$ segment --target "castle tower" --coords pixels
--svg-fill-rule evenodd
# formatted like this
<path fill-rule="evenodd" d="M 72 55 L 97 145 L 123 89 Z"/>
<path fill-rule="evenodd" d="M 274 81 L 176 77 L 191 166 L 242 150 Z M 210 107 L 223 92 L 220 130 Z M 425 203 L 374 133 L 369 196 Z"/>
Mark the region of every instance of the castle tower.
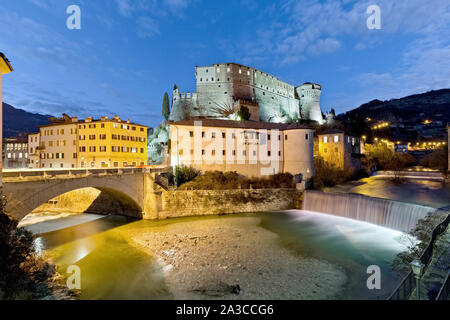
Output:
<path fill-rule="evenodd" d="M 1 51 L 0 53 L 0 142 L 2 142 L 2 133 L 3 127 L 2 120 L 3 122 L 2 115 L 2 75 L 5 74 L 9 73 L 13 71 L 13 69 L 9 62 L 9 61 Z M 0 188 L 2 185 L 2 172 L 3 168 L 2 161 L 2 157 L 0 157 Z M 3 156 L 1 153 L 0 155 Z M 1 150 L 0 153 L 2 152 Z"/>
<path fill-rule="evenodd" d="M 308 120 L 312 120 L 316 121 L 320 124 L 323 124 L 323 118 L 320 103 L 321 89 L 321 85 L 308 82 L 296 88 L 296 91 L 300 100 L 300 112 L 303 119 Z"/>

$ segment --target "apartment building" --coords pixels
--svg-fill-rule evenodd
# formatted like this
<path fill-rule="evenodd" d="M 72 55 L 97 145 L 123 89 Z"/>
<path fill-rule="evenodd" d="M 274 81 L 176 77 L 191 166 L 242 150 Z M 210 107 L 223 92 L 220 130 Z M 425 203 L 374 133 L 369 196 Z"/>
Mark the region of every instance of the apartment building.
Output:
<path fill-rule="evenodd" d="M 147 164 L 147 133 L 148 127 L 140 124 L 132 123 L 128 120 L 123 120 L 116 116 L 112 118 L 104 117 L 98 120 L 88 118 L 77 124 L 78 128 L 78 147 L 79 163 L 81 168 L 107 168 L 130 167 L 143 166 Z"/>
<path fill-rule="evenodd" d="M 343 131 L 339 130 L 331 130 L 318 135 L 318 140 L 315 154 L 320 155 L 325 161 L 335 165 L 338 168 L 344 170 L 360 170 L 361 166 L 361 138 L 347 134 Z"/>
<path fill-rule="evenodd" d="M 40 127 L 39 140 L 39 146 L 35 150 L 39 156 L 40 168 L 116 168 L 142 166 L 147 164 L 147 126 L 132 123 L 128 120 L 123 120 L 116 116 L 110 119 L 106 116 L 99 119 L 87 118 L 83 120 L 63 114 L 63 118 L 51 118 L 51 123 Z"/>
<path fill-rule="evenodd" d="M 31 169 L 40 168 L 40 132 L 36 133 L 30 134 L 28 136 L 28 168 Z"/>
<path fill-rule="evenodd" d="M 3 155 L 3 169 L 22 169 L 27 168 L 28 162 L 28 151 L 27 142 L 28 142 L 26 138 L 5 138 L 2 143 Z"/>

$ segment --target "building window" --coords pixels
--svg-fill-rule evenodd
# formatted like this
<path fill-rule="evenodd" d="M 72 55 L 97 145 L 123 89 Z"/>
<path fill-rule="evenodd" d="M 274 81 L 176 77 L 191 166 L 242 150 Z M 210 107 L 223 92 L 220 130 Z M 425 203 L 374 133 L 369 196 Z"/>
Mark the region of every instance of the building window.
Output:
<path fill-rule="evenodd" d="M 285 140 L 288 140 L 288 135 L 285 135 Z"/>
<path fill-rule="evenodd" d="M 328 143 L 328 137 L 324 137 L 323 140 L 324 143 Z"/>
<path fill-rule="evenodd" d="M 309 134 L 305 134 L 305 140 L 309 140 Z"/>
<path fill-rule="evenodd" d="M 205 155 L 206 154 L 205 150 L 202 150 L 202 155 Z"/>
<path fill-rule="evenodd" d="M 339 136 L 335 135 L 337 136 L 334 136 L 334 141 L 335 143 L 339 142 Z"/>
<path fill-rule="evenodd" d="M 100 152 L 106 152 L 107 150 L 106 151 L 107 147 L 105 146 L 100 146 Z"/>

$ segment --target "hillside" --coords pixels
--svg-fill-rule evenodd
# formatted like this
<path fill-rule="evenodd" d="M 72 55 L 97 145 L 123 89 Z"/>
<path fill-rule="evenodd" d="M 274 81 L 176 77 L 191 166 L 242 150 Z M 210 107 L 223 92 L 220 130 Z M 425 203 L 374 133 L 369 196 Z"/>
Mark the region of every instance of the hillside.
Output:
<path fill-rule="evenodd" d="M 3 103 L 3 138 L 12 137 L 23 136 L 29 133 L 36 132 L 38 131 L 37 127 L 41 125 L 49 123 L 50 115 L 44 115 L 33 113 L 28 112 L 14 107 L 6 103 Z"/>
<path fill-rule="evenodd" d="M 450 89 L 442 89 L 419 94 L 413 95 L 398 99 L 394 99 L 386 101 L 374 100 L 362 105 L 358 108 L 337 116 L 339 120 L 362 119 L 370 118 L 376 121 L 385 121 L 393 123 L 398 122 L 405 123 L 420 123 L 426 120 L 441 121 L 444 123 L 450 122 Z"/>

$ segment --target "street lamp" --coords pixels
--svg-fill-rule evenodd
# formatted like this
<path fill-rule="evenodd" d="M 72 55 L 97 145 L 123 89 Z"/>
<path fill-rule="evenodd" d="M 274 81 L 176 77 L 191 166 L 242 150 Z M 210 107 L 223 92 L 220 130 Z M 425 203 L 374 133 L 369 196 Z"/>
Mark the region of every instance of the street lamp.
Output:
<path fill-rule="evenodd" d="M 424 269 L 425 265 L 419 260 L 416 259 L 411 262 L 411 267 L 416 279 L 416 285 L 417 297 L 419 301 L 420 299 L 420 280 L 423 274 Z"/>

